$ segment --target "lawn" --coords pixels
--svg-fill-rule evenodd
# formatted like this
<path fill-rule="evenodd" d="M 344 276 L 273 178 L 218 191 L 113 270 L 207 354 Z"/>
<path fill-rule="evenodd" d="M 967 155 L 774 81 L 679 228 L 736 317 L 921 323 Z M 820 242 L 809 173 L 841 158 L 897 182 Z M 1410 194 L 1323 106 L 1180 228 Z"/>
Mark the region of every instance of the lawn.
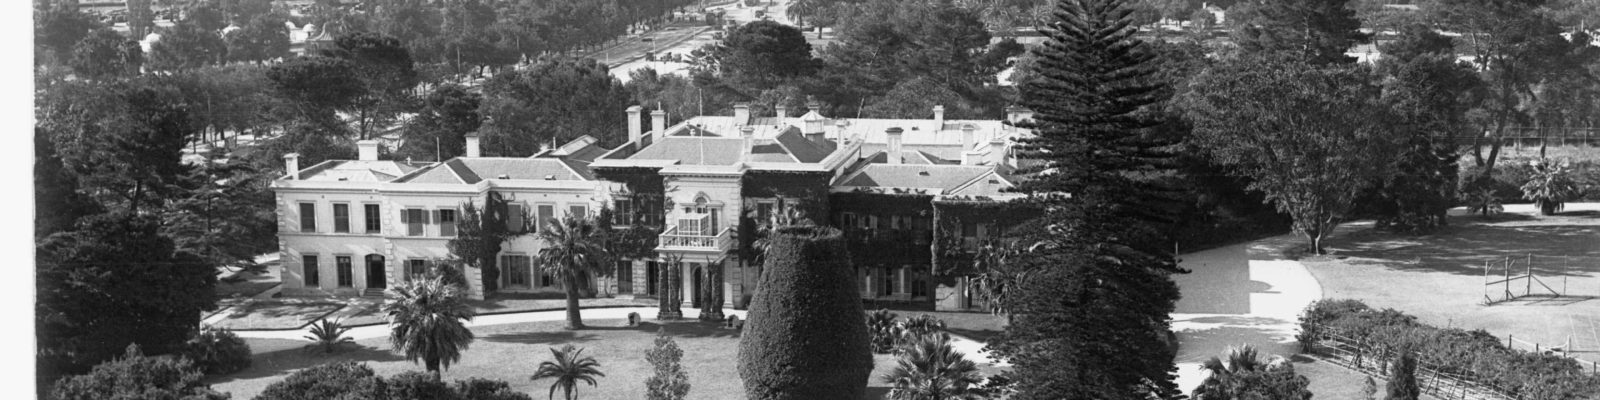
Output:
<path fill-rule="evenodd" d="M 1600 204 L 1569 204 L 1567 214 L 1549 217 L 1534 215 L 1530 206 L 1507 206 L 1511 212 L 1490 219 L 1461 215 L 1452 217 L 1448 228 L 1432 235 L 1412 236 L 1362 229 L 1329 241 L 1330 254 L 1301 260 L 1321 283 L 1325 298 L 1355 298 L 1379 308 L 1394 308 L 1419 317 L 1426 324 L 1484 330 L 1503 338 L 1508 335 L 1547 346 L 1572 341 L 1575 356 L 1593 361 L 1600 360 L 1600 252 Z M 1546 284 L 1558 289 L 1564 284 L 1572 297 L 1561 299 L 1543 298 L 1484 306 L 1484 260 L 1522 259 L 1534 253 L 1534 273 Z M 1526 281 L 1519 281 L 1515 293 L 1526 291 Z M 1534 293 L 1542 291 L 1538 284 L 1532 285 Z M 1501 270 L 1490 275 L 1504 275 Z"/>
<path fill-rule="evenodd" d="M 531 381 L 527 378 L 538 363 L 550 358 L 549 348 L 569 343 L 585 348 L 584 353 L 599 361 L 606 376 L 599 379 L 599 387 L 580 387 L 581 399 L 644 399 L 644 382 L 652 372 L 643 354 L 652 347 L 656 331 L 665 327 L 684 351 L 683 363 L 692 384 L 689 399 L 734 399 L 743 397 L 742 383 L 738 378 L 736 357 L 739 338 L 734 331 L 694 321 L 659 324 L 647 321 L 638 327 L 624 327 L 624 320 L 593 320 L 591 330 L 565 331 L 561 321 L 498 325 L 473 329 L 478 339 L 464 354 L 461 361 L 443 374 L 446 380 L 480 377 L 507 381 L 515 389 L 542 399 L 549 387 L 550 380 Z M 232 393 L 235 399 L 251 399 L 271 383 L 281 380 L 293 371 L 327 362 L 346 361 L 364 362 L 381 375 L 389 376 L 405 371 L 422 370 L 419 366 L 390 353 L 386 337 L 357 341 L 358 347 L 330 355 L 302 351 L 305 342 L 283 340 L 247 339 L 254 353 L 253 365 L 245 371 L 209 380 L 215 389 Z M 869 385 L 868 399 L 880 399 L 888 387 L 878 379 L 893 366 L 894 358 L 888 355 L 874 355 L 875 366 Z M 982 372 L 986 375 L 999 372 L 988 368 Z"/>

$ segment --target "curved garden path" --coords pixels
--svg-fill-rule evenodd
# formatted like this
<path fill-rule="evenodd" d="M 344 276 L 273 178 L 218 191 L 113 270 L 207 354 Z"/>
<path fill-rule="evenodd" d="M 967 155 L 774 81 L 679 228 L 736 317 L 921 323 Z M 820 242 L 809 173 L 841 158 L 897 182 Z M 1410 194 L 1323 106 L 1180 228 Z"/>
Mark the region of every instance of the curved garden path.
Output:
<path fill-rule="evenodd" d="M 1280 355 L 1286 357 L 1300 352 L 1295 338 L 1298 315 L 1309 303 L 1322 298 L 1322 289 L 1316 279 L 1302 263 L 1282 257 L 1284 250 L 1302 245 L 1304 239 L 1294 233 L 1182 255 L 1180 266 L 1193 272 L 1173 277 L 1183 294 L 1172 316 L 1172 328 L 1177 334 L 1180 346 L 1177 356 L 1179 388 L 1188 394 L 1207 377 L 1199 365 L 1208 358 L 1219 355 L 1229 347 L 1247 343 L 1259 349 L 1263 355 Z"/>

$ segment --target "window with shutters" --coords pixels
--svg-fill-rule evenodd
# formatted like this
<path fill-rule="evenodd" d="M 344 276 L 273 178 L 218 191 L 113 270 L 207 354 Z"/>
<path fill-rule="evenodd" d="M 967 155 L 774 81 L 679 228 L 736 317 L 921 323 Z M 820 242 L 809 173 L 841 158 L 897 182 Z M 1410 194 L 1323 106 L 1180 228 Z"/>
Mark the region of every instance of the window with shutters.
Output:
<path fill-rule="evenodd" d="M 632 261 L 618 261 L 616 264 L 616 276 L 618 288 L 617 290 L 619 294 L 632 294 Z"/>
<path fill-rule="evenodd" d="M 503 284 L 508 287 L 528 288 L 530 283 L 530 260 L 528 256 L 522 255 L 503 255 L 500 260 L 504 270 L 503 279 Z"/>
<path fill-rule="evenodd" d="M 442 209 L 437 211 L 438 216 L 437 220 L 439 225 L 440 236 L 448 237 L 452 237 L 456 236 L 457 226 L 456 227 L 457 215 L 457 211 L 453 209 Z"/>
<path fill-rule="evenodd" d="M 320 287 L 320 281 L 319 260 L 317 255 L 302 255 L 302 272 L 304 279 L 304 287 L 313 288 Z"/>
<path fill-rule="evenodd" d="M 588 215 L 587 206 L 585 205 L 569 205 L 569 215 L 573 217 L 585 217 Z"/>
<path fill-rule="evenodd" d="M 634 223 L 634 205 L 631 199 L 618 199 L 613 202 L 613 219 L 612 223 L 615 225 L 630 225 Z"/>
<path fill-rule="evenodd" d="M 334 231 L 336 233 L 350 233 L 350 219 L 349 204 L 343 203 L 333 203 Z"/>
<path fill-rule="evenodd" d="M 546 204 L 541 204 L 537 206 L 537 215 L 536 226 L 534 230 L 536 232 L 546 229 L 555 217 L 556 218 L 554 205 Z"/>
<path fill-rule="evenodd" d="M 524 230 L 524 209 L 521 204 L 513 203 L 506 204 L 507 213 L 505 222 L 506 224 L 506 230 L 513 233 L 522 233 Z"/>
<path fill-rule="evenodd" d="M 755 217 L 756 223 L 761 224 L 765 224 L 770 223 L 775 211 L 776 203 L 772 201 L 764 201 L 757 203 Z"/>
<path fill-rule="evenodd" d="M 912 271 L 910 294 L 914 297 L 925 297 L 929 295 L 928 288 L 929 272 L 924 268 L 917 268 Z"/>
<path fill-rule="evenodd" d="M 368 233 L 381 233 L 381 219 L 380 206 L 377 204 L 364 204 L 364 219 L 365 231 Z"/>
<path fill-rule="evenodd" d="M 337 283 L 339 287 L 346 288 L 353 286 L 353 268 L 350 256 L 336 256 L 336 263 Z"/>
<path fill-rule="evenodd" d="M 414 258 L 406 260 L 406 271 L 405 276 L 407 280 L 420 279 L 425 279 L 427 271 L 427 263 L 425 259 Z"/>
<path fill-rule="evenodd" d="M 317 231 L 316 222 L 316 212 L 315 203 L 307 203 L 299 203 L 300 216 L 299 214 L 300 226 L 300 232 L 313 233 Z"/>
<path fill-rule="evenodd" d="M 407 236 L 423 236 L 425 233 L 425 225 L 428 221 L 428 214 L 425 209 L 415 208 L 409 208 L 402 211 L 402 223 L 407 226 Z"/>
<path fill-rule="evenodd" d="M 840 226 L 848 229 L 856 227 L 856 214 L 848 212 L 843 212 L 845 213 L 841 213 L 840 222 Z"/>

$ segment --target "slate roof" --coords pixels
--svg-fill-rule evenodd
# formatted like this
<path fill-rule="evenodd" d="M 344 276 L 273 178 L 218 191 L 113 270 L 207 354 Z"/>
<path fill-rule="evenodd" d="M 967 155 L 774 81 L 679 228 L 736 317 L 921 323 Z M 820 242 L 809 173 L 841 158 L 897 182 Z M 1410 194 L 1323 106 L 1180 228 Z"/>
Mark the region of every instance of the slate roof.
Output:
<path fill-rule="evenodd" d="M 926 188 L 938 188 L 946 191 L 960 187 L 978 177 L 990 173 L 994 167 L 979 166 L 897 164 L 868 164 L 863 166 L 849 177 L 842 181 L 841 186 L 873 187 Z"/>
<path fill-rule="evenodd" d="M 299 179 L 309 181 L 343 181 L 366 182 L 382 182 L 389 181 L 427 166 L 429 163 L 397 161 L 390 160 L 372 161 L 347 160 L 335 160 L 316 165 L 301 171 Z"/>
<path fill-rule="evenodd" d="M 475 184 L 485 179 L 495 179 L 503 175 L 510 179 L 533 180 L 592 180 L 592 174 L 576 162 L 554 158 L 494 158 L 455 158 L 444 162 L 442 166 L 396 181 L 403 183 L 461 184 Z"/>
<path fill-rule="evenodd" d="M 677 160 L 681 165 L 732 165 L 740 161 L 744 139 L 736 138 L 670 136 L 656 142 L 632 155 L 629 159 Z"/>

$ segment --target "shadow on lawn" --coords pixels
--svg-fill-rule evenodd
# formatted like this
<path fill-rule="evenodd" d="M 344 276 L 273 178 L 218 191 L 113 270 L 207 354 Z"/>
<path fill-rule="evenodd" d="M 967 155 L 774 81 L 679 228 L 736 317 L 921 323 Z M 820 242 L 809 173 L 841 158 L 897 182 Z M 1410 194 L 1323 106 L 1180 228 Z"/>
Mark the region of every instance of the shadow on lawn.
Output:
<path fill-rule="evenodd" d="M 606 326 L 599 319 L 599 323 L 587 322 L 584 329 L 573 331 L 558 327 L 553 330 L 543 331 L 494 334 L 481 337 L 482 340 L 506 343 L 535 344 L 585 342 L 600 339 L 592 332 L 629 331 L 652 335 L 664 327 L 668 334 L 676 338 L 737 338 L 738 334 L 735 330 L 722 327 L 722 323 L 712 323 L 693 320 L 669 322 L 664 323 L 651 321 L 643 321 L 637 326 Z"/>
<path fill-rule="evenodd" d="M 1600 272 L 1600 257 L 1595 254 L 1595 238 L 1600 229 L 1593 226 L 1530 226 L 1456 225 L 1429 236 L 1412 236 L 1372 230 L 1366 230 L 1330 240 L 1328 246 L 1336 255 L 1360 259 L 1346 261 L 1353 264 L 1374 264 L 1401 271 L 1442 272 L 1473 276 L 1482 276 L 1485 261 L 1503 261 L 1509 256 L 1517 263 L 1516 269 L 1522 270 L 1528 253 L 1534 254 L 1533 271 L 1540 276 L 1589 276 Z M 1572 256 L 1569 263 L 1565 256 Z"/>
<path fill-rule="evenodd" d="M 349 361 L 358 362 L 381 362 L 400 361 L 405 359 L 386 348 L 364 346 L 348 346 L 332 354 L 326 354 L 317 349 L 308 349 L 300 346 L 253 355 L 251 366 L 243 371 L 233 374 L 215 378 L 208 384 L 216 384 L 239 380 L 244 380 L 275 376 L 286 376 L 296 370 L 328 363 Z"/>

